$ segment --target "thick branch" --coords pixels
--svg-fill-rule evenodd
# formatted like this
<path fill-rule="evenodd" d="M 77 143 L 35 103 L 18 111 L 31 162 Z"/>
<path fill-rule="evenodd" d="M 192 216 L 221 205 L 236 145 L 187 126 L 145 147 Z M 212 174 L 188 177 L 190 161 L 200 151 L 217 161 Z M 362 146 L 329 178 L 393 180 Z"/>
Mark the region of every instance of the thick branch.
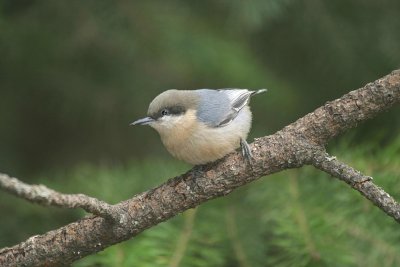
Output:
<path fill-rule="evenodd" d="M 387 193 L 381 188 L 375 185 L 372 181 L 372 177 L 366 176 L 353 168 L 337 160 L 336 157 L 331 157 L 326 153 L 321 151 L 321 152 L 316 154 L 312 162 L 313 166 L 347 183 L 354 189 L 358 191 L 386 213 L 400 223 L 400 204 L 397 202 Z"/>
<path fill-rule="evenodd" d="M 338 99 L 325 103 L 325 105 L 308 114 L 287 127 L 296 132 L 296 134 L 302 136 L 314 143 L 322 146 L 326 144 L 329 140 L 351 128 L 355 127 L 361 122 L 373 117 L 377 114 L 390 108 L 395 104 L 400 103 L 400 70 L 397 70 L 384 77 L 366 85 L 360 89 L 352 91 Z"/>
<path fill-rule="evenodd" d="M 141 232 L 186 210 L 214 198 L 228 194 L 234 189 L 257 179 L 262 176 L 290 168 L 300 167 L 313 162 L 314 156 L 324 150 L 323 146 L 332 138 L 360 122 L 366 120 L 400 102 L 400 71 L 395 71 L 389 75 L 367 85 L 363 88 L 353 91 L 334 101 L 328 103 L 281 130 L 273 135 L 257 139 L 251 146 L 254 159 L 251 167 L 244 161 L 239 153 L 232 153 L 220 161 L 204 166 L 197 166 L 185 174 L 171 179 L 154 189 L 140 194 L 127 201 L 115 205 L 120 211 L 120 219 L 117 224 L 101 217 L 91 216 L 42 235 L 33 237 L 13 247 L 0 250 L 0 266 L 36 266 L 41 265 L 56 266 L 70 263 L 86 255 L 94 253 L 114 244 L 133 237 Z"/>

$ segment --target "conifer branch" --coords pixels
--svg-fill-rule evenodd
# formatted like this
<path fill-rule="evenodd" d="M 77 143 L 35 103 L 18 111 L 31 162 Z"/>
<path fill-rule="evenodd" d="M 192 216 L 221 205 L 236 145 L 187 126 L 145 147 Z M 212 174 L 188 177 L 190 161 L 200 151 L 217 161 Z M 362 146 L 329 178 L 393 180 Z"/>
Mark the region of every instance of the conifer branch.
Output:
<path fill-rule="evenodd" d="M 320 254 L 317 249 L 314 241 L 310 232 L 308 220 L 304 209 L 299 198 L 299 188 L 298 184 L 297 177 L 293 175 L 289 175 L 290 182 L 289 183 L 289 191 L 291 196 L 293 200 L 293 208 L 295 209 L 294 216 L 297 223 L 299 227 L 299 231 L 301 234 L 305 243 L 305 246 L 310 256 L 316 261 L 320 260 L 321 258 Z"/>
<path fill-rule="evenodd" d="M 87 255 L 95 253 L 115 244 L 131 238 L 139 233 L 184 211 L 211 199 L 227 195 L 235 189 L 263 176 L 291 168 L 298 168 L 310 163 L 318 168 L 346 181 L 389 215 L 399 221 L 400 207 L 391 197 L 372 184 L 368 177 L 359 174 L 354 170 L 325 154 L 324 148 L 328 141 L 338 135 L 400 102 L 400 69 L 378 80 L 326 104 L 272 135 L 256 139 L 250 146 L 254 159 L 250 166 L 239 153 L 235 152 L 216 162 L 201 166 L 197 166 L 186 173 L 171 179 L 156 188 L 140 194 L 130 199 L 112 206 L 112 209 L 118 210 L 119 220 L 111 220 L 96 216 L 89 216 L 55 230 L 33 237 L 10 248 L 0 249 L 0 266 L 54 266 L 67 265 Z M 92 211 L 88 211 L 108 217 L 97 210 Z M 72 204 L 83 208 L 86 204 Z"/>
<path fill-rule="evenodd" d="M 177 242 L 176 248 L 170 261 L 168 265 L 170 267 L 179 267 L 181 262 L 183 258 L 193 231 L 195 219 L 197 211 L 197 208 L 193 209 L 192 209 L 185 212 L 185 222 L 182 230 Z"/>
<path fill-rule="evenodd" d="M 232 247 L 235 253 L 233 254 L 235 255 L 240 267 L 250 267 L 251 265 L 248 260 L 248 256 L 247 256 L 243 247 L 243 245 L 240 240 L 240 236 L 238 232 L 236 218 L 235 209 L 233 205 L 230 205 L 226 210 L 225 214 L 226 228 L 228 235 L 232 244 Z"/>
<path fill-rule="evenodd" d="M 343 181 L 359 192 L 386 213 L 400 223 L 400 204 L 381 188 L 377 186 L 372 182 L 373 178 L 365 175 L 351 167 L 324 152 L 316 154 L 312 162 L 313 166 Z"/>

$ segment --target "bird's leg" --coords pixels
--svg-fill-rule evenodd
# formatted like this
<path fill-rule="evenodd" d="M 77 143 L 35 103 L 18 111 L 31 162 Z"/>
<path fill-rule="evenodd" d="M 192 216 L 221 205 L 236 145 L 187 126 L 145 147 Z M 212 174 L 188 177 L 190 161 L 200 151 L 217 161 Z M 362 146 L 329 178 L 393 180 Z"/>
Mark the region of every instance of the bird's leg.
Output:
<path fill-rule="evenodd" d="M 248 144 L 245 139 L 242 139 L 241 137 L 240 142 L 241 148 L 243 157 L 247 159 L 246 160 L 251 163 L 253 158 L 253 156 L 250 148 Z"/>

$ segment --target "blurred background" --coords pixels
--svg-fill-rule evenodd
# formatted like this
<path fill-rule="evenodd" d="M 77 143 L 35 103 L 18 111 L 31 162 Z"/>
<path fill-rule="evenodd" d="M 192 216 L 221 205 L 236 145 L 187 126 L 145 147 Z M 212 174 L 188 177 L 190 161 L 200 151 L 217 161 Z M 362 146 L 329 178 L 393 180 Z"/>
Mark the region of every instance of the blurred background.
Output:
<path fill-rule="evenodd" d="M 278 0 L 228 1 L 104 1 L 2 0 L 0 18 L 0 172 L 7 173 L 29 183 L 42 183 L 65 193 L 84 193 L 115 203 L 156 185 L 187 170 L 190 166 L 171 158 L 162 145 L 156 132 L 148 127 L 128 127 L 129 123 L 145 115 L 150 101 L 165 89 L 232 88 L 269 88 L 268 93 L 252 99 L 254 122 L 250 138 L 271 134 L 325 103 L 377 79 L 400 67 L 400 2 L 395 0 L 311 1 Z M 400 234 L 399 225 L 346 186 L 310 168 L 289 171 L 265 178 L 243 188 L 222 199 L 212 201 L 147 231 L 138 237 L 77 262 L 77 266 L 270 266 L 400 266 Z M 394 196 L 400 199 L 400 111 L 397 107 L 358 127 L 331 143 L 329 148 L 335 155 L 369 175 Z M 83 216 L 84 212 L 39 207 L 0 191 L 0 247 L 10 246 L 29 237 L 61 226 Z"/>

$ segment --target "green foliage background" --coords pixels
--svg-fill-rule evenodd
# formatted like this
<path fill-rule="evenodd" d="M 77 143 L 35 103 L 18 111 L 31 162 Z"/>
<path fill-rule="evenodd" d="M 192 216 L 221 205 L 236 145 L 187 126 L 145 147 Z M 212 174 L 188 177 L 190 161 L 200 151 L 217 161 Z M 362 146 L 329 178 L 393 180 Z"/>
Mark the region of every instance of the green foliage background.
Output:
<path fill-rule="evenodd" d="M 280 0 L 228 1 L 112 1 L 100 0 L 78 1 L 26 0 L 22 1 L 0 0 L 0 170 L 30 183 L 42 183 L 65 193 L 81 192 L 115 203 L 159 184 L 167 179 L 188 170 L 189 166 L 172 159 L 165 151 L 156 133 L 148 128 L 129 128 L 128 123 L 146 114 L 147 105 L 155 95 L 168 88 L 188 89 L 205 88 L 269 88 L 269 93 L 253 99 L 254 122 L 251 137 L 270 134 L 323 104 L 382 76 L 400 67 L 400 2 L 395 0 L 309 1 Z M 228 197 L 210 202 L 147 231 L 134 239 L 77 262 L 76 266 L 383 266 L 399 266 L 400 245 L 398 224 L 345 185 L 309 167 L 274 175 L 260 180 L 233 193 Z M 333 154 L 375 178 L 376 182 L 398 199 L 400 178 L 399 108 L 394 108 L 329 144 Z M 0 192 L 0 247 L 10 246 L 33 235 L 43 233 L 82 217 L 83 212 L 40 207 Z"/>

